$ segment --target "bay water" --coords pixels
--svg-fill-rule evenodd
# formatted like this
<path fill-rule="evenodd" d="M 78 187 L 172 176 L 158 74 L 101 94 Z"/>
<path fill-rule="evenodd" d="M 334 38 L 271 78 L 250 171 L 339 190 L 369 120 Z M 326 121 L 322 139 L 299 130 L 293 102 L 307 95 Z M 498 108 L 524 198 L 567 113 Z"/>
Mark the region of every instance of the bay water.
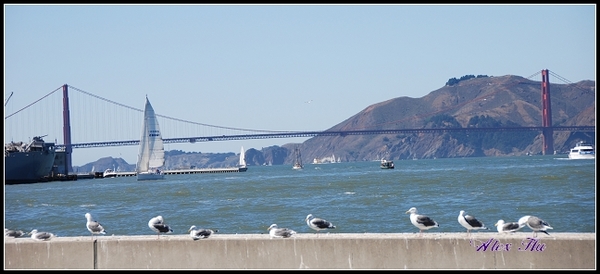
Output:
<path fill-rule="evenodd" d="M 394 169 L 380 169 L 378 161 L 352 162 L 325 164 L 306 164 L 302 170 L 293 170 L 291 165 L 265 166 L 250 166 L 247 172 L 206 174 L 167 175 L 165 180 L 138 182 L 135 177 L 124 177 L 12 185 L 5 185 L 4 215 L 6 228 L 28 231 L 35 229 L 54 233 L 61 237 L 89 236 L 84 215 L 88 212 L 105 227 L 109 235 L 155 235 L 147 224 L 150 219 L 160 214 L 173 229 L 173 234 L 186 234 L 191 224 L 203 228 L 218 229 L 220 234 L 268 234 L 267 228 L 273 223 L 295 230 L 299 233 L 315 233 L 306 225 L 305 217 L 309 214 L 328 220 L 337 227 L 329 233 L 418 233 L 405 212 L 412 207 L 437 221 L 440 226 L 424 233 L 449 232 L 467 232 L 457 221 L 460 209 L 482 221 L 490 230 L 477 233 L 497 232 L 494 223 L 499 219 L 516 222 L 523 215 L 535 215 L 548 222 L 554 229 L 548 232 L 577 232 L 596 233 L 596 199 L 595 160 L 570 160 L 564 155 L 531 156 L 396 160 Z"/>

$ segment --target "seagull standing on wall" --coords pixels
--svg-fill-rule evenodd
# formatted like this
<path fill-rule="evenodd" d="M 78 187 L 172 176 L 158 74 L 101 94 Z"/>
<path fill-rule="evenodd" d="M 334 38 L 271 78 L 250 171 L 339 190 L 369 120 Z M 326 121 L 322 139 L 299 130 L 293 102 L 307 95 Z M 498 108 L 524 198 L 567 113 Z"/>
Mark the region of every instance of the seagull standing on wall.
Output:
<path fill-rule="evenodd" d="M 89 232 L 90 230 L 92 237 L 93 240 L 95 234 L 106 234 L 106 232 L 102 225 L 98 222 L 94 221 L 90 213 L 86 213 L 85 216 L 87 220 L 86 226 Z"/>
<path fill-rule="evenodd" d="M 273 238 L 288 238 L 296 234 L 296 231 L 286 228 L 280 228 L 276 225 L 278 224 L 272 224 L 268 229 L 270 236 L 271 240 Z"/>
<path fill-rule="evenodd" d="M 22 230 L 18 230 L 6 229 L 5 227 L 5 237 L 12 237 L 16 238 L 20 237 L 25 234 Z"/>
<path fill-rule="evenodd" d="M 427 230 L 435 227 L 439 227 L 439 224 L 435 221 L 427 216 L 418 214 L 416 209 L 417 208 L 413 207 L 406 211 L 406 214 L 410 214 L 410 219 L 412 224 L 420 230 L 419 236 L 422 236 L 422 232 L 423 230 Z"/>
<path fill-rule="evenodd" d="M 319 218 L 315 218 L 312 214 L 308 214 L 305 220 L 308 226 L 312 229 L 318 232 L 321 230 L 333 229 L 337 228 L 332 223 L 323 219 Z"/>
<path fill-rule="evenodd" d="M 470 231 L 473 230 L 478 230 L 482 229 L 485 230 L 489 230 L 482 222 L 478 220 L 474 217 L 470 215 L 464 215 L 465 211 L 461 210 L 458 217 L 458 221 L 461 225 L 467 229 L 467 235 L 470 236 Z"/>
<path fill-rule="evenodd" d="M 547 222 L 535 216 L 524 216 L 519 220 L 519 224 L 523 224 L 528 226 L 529 228 L 533 230 L 533 238 L 537 237 L 537 232 L 542 232 L 548 235 L 550 234 L 545 230 L 550 229 L 554 229 Z"/>
<path fill-rule="evenodd" d="M 30 234 L 32 239 L 41 241 L 45 241 L 50 240 L 50 239 L 55 237 L 56 236 L 52 233 L 48 232 L 38 232 L 38 230 L 37 229 L 33 229 L 32 231 L 27 234 Z"/>
<path fill-rule="evenodd" d="M 199 229 L 194 225 L 192 225 L 189 229 L 188 231 L 193 240 L 196 240 L 208 238 L 208 237 L 216 232 L 218 232 L 218 230 L 204 229 Z"/>
<path fill-rule="evenodd" d="M 168 225 L 164 224 L 164 220 L 162 216 L 157 216 L 153 218 L 148 222 L 148 225 L 153 231 L 157 233 L 157 239 L 159 239 L 160 233 L 172 233 L 173 231 Z"/>
<path fill-rule="evenodd" d="M 498 233 L 512 233 L 517 231 L 523 227 L 516 222 L 511 222 L 505 223 L 505 221 L 501 219 L 497 221 L 498 222 L 494 225 L 497 226 Z"/>

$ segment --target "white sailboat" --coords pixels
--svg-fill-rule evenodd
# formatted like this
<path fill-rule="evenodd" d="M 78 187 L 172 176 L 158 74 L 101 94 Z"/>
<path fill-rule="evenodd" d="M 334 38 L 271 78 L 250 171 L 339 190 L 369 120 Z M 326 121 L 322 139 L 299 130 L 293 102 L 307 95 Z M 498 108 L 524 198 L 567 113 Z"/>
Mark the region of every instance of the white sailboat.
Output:
<path fill-rule="evenodd" d="M 299 148 L 295 148 L 295 160 L 294 164 L 292 168 L 295 170 L 298 170 L 303 169 L 303 166 L 300 152 Z"/>
<path fill-rule="evenodd" d="M 242 145 L 241 149 L 239 162 L 239 166 L 237 167 L 242 168 L 247 168 L 245 158 L 245 151 Z"/>
<path fill-rule="evenodd" d="M 164 174 L 160 171 L 164 165 L 164 147 L 162 138 L 159 127 L 158 121 L 152 106 L 146 95 L 146 100 L 144 112 L 144 118 L 137 165 L 136 170 L 138 181 L 147 180 L 155 180 L 164 179 Z"/>

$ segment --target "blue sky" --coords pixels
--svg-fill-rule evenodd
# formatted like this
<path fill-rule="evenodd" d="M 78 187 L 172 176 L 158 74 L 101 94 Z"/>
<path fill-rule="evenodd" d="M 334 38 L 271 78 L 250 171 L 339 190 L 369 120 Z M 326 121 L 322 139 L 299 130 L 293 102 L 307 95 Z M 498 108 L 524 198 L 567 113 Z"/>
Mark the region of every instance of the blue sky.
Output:
<path fill-rule="evenodd" d="M 240 128 L 282 130 L 326 130 L 373 104 L 399 97 L 419 98 L 444 86 L 448 79 L 470 74 L 491 76 L 514 75 L 528 77 L 544 69 L 548 69 L 570 81 L 596 80 L 596 5 L 4 5 L 4 59 L 5 101 L 10 92 L 16 93 L 9 103 L 17 107 L 27 105 L 65 83 L 115 101 L 142 108 L 144 97 L 147 93 L 157 113 L 201 123 Z M 167 148 L 207 152 L 239 152 L 240 145 L 257 148 L 302 141 L 306 139 L 270 139 L 253 141 L 214 142 Z M 105 156 L 121 157 L 134 164 L 138 148 L 119 148 L 118 156 L 107 149 L 93 149 L 74 157 L 74 164 L 78 166 Z"/>

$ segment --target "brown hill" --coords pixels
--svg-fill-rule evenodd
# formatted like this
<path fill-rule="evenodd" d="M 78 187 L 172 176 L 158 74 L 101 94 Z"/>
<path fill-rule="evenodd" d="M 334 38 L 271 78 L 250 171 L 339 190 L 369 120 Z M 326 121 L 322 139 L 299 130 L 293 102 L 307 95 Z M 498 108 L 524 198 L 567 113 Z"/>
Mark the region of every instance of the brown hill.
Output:
<path fill-rule="evenodd" d="M 330 129 L 338 130 L 394 129 L 427 128 L 433 117 L 446 115 L 454 118 L 460 127 L 465 127 L 473 117 L 483 116 L 491 118 L 505 125 L 509 124 L 517 126 L 541 126 L 541 82 L 529 80 L 518 76 L 508 75 L 499 77 L 485 77 L 468 79 L 451 86 L 447 85 L 421 98 L 400 97 L 374 104 Z M 344 161 L 355 161 L 385 159 L 412 159 L 481 156 L 519 155 L 527 153 L 541 153 L 542 143 L 540 133 L 532 137 L 524 148 L 515 147 L 509 151 L 471 146 L 461 142 L 448 133 L 429 134 L 379 135 L 353 135 L 329 137 L 314 137 L 301 144 L 304 161 L 312 162 L 312 159 L 334 155 Z M 595 125 L 595 81 L 582 81 L 574 84 L 550 84 L 552 119 L 554 126 L 586 126 Z M 565 153 L 578 139 L 595 140 L 595 133 L 582 133 L 554 132 L 554 146 L 557 151 Z M 292 160 L 290 155 L 286 161 L 289 165 Z M 513 134 L 526 136 L 518 131 Z"/>

